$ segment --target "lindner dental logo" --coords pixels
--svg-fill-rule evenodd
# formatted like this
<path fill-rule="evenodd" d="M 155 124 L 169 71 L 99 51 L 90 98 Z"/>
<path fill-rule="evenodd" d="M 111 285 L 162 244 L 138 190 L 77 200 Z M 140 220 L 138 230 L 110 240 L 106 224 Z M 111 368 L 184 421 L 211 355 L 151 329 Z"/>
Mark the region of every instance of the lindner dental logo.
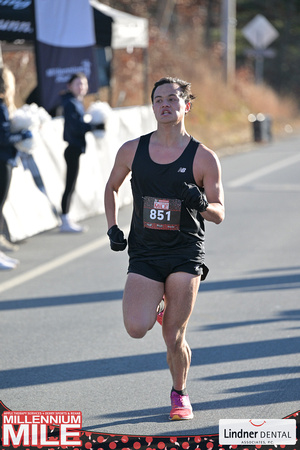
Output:
<path fill-rule="evenodd" d="M 219 443 L 222 445 L 296 445 L 296 419 L 222 419 L 219 422 Z"/>

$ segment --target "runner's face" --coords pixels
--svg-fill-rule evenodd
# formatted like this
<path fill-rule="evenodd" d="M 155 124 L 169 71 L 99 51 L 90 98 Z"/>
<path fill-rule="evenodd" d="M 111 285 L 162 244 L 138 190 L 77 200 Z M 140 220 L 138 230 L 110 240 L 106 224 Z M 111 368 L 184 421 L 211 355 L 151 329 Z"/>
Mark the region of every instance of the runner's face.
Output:
<path fill-rule="evenodd" d="M 153 106 L 153 110 L 157 121 L 161 123 L 172 123 L 174 122 L 179 123 L 184 117 L 186 112 L 188 112 L 190 108 L 190 103 L 186 104 L 184 99 L 182 97 L 182 92 L 178 84 L 164 84 L 157 87 L 154 93 Z"/>

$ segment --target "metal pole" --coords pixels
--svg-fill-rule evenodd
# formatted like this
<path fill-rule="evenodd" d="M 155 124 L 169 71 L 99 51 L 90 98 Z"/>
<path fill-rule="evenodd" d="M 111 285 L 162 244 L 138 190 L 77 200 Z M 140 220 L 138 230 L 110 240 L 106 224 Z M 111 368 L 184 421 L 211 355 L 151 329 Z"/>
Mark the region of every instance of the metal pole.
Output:
<path fill-rule="evenodd" d="M 257 52 L 255 59 L 255 80 L 256 84 L 261 84 L 263 81 L 264 61 L 264 57 L 261 53 Z"/>
<path fill-rule="evenodd" d="M 144 72 L 144 86 L 143 101 L 144 105 L 150 104 L 149 103 L 149 94 L 148 90 L 149 76 L 148 78 L 149 72 L 149 55 L 148 48 L 144 48 L 143 50 L 143 54 Z"/>
<path fill-rule="evenodd" d="M 223 51 L 223 71 L 224 81 L 227 83 L 233 81 L 235 72 L 235 55 L 236 51 L 235 46 L 236 15 L 236 0 L 222 0 L 222 40 L 224 48 Z"/>

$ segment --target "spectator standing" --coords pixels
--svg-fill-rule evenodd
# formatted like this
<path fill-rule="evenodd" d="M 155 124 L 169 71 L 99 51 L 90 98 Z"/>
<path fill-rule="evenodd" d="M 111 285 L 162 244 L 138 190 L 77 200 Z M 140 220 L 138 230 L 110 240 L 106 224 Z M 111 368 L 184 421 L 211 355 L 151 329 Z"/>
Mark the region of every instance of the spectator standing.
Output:
<path fill-rule="evenodd" d="M 8 195 L 10 185 L 12 177 L 12 169 L 17 166 L 17 150 L 14 145 L 22 140 L 33 137 L 30 130 L 23 130 L 17 133 L 11 133 L 11 127 L 10 118 L 16 109 L 14 104 L 15 88 L 14 74 L 5 66 L 0 69 L 0 249 L 6 251 L 13 250 L 17 248 L 6 239 L 4 230 L 5 224 L 3 213 L 3 208 Z M 3 251 L 0 251 L 0 270 L 12 269 L 16 267 L 19 261 L 6 255 Z"/>
<path fill-rule="evenodd" d="M 80 157 L 86 150 L 86 143 L 85 134 L 89 131 L 95 129 L 92 124 L 84 122 L 85 108 L 84 110 L 83 100 L 88 91 L 88 80 L 84 73 L 76 73 L 72 75 L 67 84 L 67 92 L 62 95 L 62 102 L 64 118 L 64 132 L 63 136 L 68 145 L 64 153 L 64 157 L 66 162 L 67 168 L 65 189 L 62 198 L 61 204 L 62 212 L 61 219 L 62 223 L 60 229 L 61 232 L 79 233 L 85 230 L 83 227 L 77 224 L 72 221 L 69 214 L 72 197 L 74 192 L 79 172 L 80 161 Z"/>

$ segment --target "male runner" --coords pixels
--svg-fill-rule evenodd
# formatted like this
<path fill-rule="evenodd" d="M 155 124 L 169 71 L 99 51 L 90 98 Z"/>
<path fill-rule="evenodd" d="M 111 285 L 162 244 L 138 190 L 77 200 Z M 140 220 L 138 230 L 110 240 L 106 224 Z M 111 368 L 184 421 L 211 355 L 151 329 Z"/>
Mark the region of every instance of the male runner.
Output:
<path fill-rule="evenodd" d="M 129 263 L 128 274 L 123 297 L 123 314 L 126 331 L 134 338 L 142 338 L 155 324 L 158 306 L 164 295 L 164 311 L 162 323 L 162 331 L 167 350 L 167 359 L 172 378 L 171 405 L 170 420 L 190 419 L 194 416 L 186 387 L 187 377 L 191 361 L 191 351 L 186 339 L 186 328 L 195 303 L 201 279 L 206 277 L 208 270 L 204 263 L 204 219 L 218 224 L 224 220 L 224 196 L 222 184 L 220 164 L 216 154 L 187 134 L 184 121 L 193 100 L 190 83 L 175 78 L 165 77 L 155 83 L 151 96 L 153 109 L 157 123 L 157 129 L 149 134 L 125 143 L 119 150 L 105 190 L 105 205 L 111 249 L 117 251 L 126 249 L 127 242 L 117 223 L 118 210 L 117 205 L 118 190 L 130 171 L 133 197 L 133 212 L 128 244 Z"/>

